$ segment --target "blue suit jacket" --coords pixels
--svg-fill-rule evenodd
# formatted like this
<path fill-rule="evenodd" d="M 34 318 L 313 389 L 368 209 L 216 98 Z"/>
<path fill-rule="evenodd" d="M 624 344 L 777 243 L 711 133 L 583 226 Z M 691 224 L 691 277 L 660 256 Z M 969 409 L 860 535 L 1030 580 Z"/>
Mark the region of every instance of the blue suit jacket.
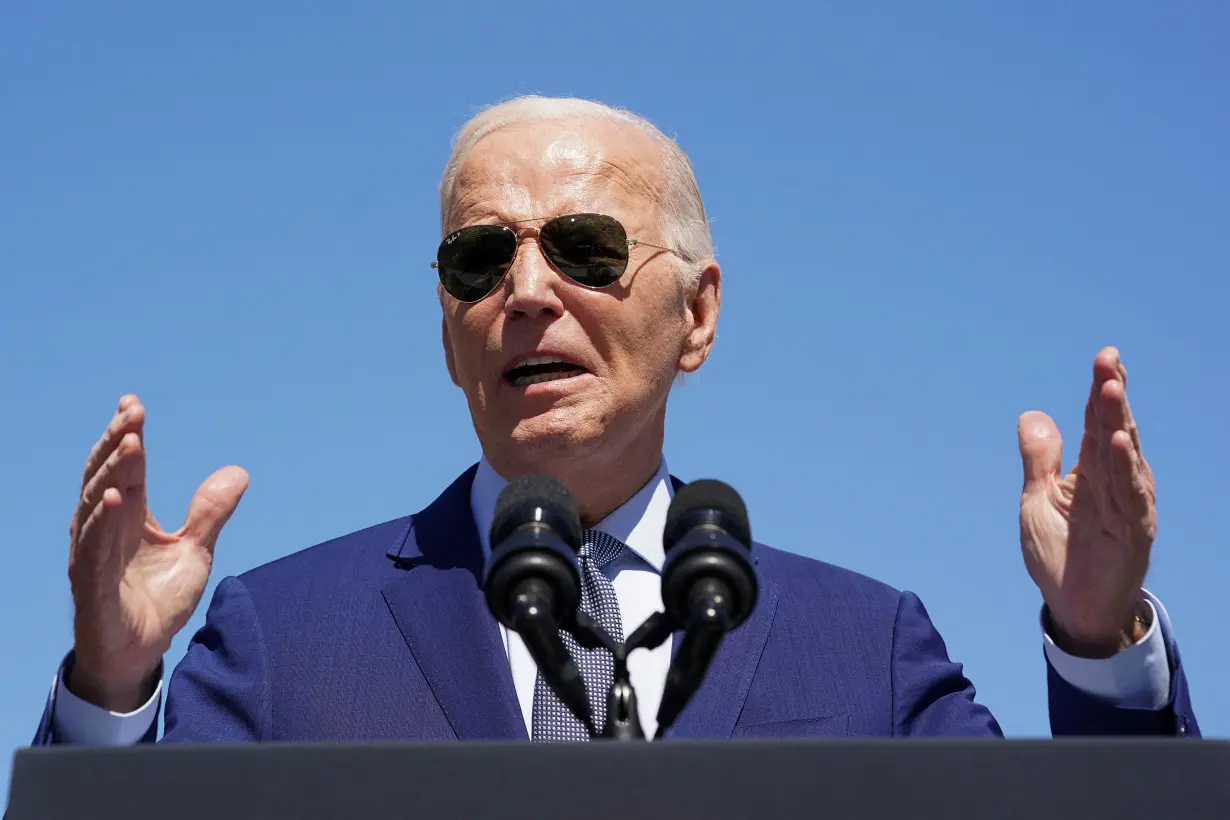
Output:
<path fill-rule="evenodd" d="M 527 739 L 499 629 L 486 608 L 480 585 L 483 553 L 469 503 L 473 467 L 422 512 L 344 536 L 220 582 L 201 628 L 171 679 L 167 693 L 164 741 L 192 742 Z M 707 738 L 813 736 L 991 736 L 1001 730 L 947 651 L 918 598 L 844 569 L 756 544 L 753 549 L 762 592 L 751 618 L 726 638 L 702 686 L 668 735 L 672 737 Z M 1051 725 L 1055 734 L 1197 734 L 1184 677 L 1175 648 L 1171 705 L 1160 711 L 1122 710 L 1083 694 L 1049 671 Z M 51 726 L 54 694 L 34 742 L 56 743 Z"/>

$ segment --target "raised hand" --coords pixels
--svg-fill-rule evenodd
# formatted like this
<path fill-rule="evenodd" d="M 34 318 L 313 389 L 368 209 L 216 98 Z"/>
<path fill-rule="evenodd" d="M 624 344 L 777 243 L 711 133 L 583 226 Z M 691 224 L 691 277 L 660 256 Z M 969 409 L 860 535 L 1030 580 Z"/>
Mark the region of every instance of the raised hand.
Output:
<path fill-rule="evenodd" d="M 81 496 L 70 529 L 69 574 L 74 602 L 75 663 L 66 684 L 76 695 L 112 711 L 133 711 L 150 697 L 154 675 L 175 634 L 186 624 L 199 602 L 209 577 L 216 539 L 246 490 L 249 475 L 239 467 L 226 467 L 209 476 L 192 497 L 184 525 L 175 532 L 165 532 L 147 509 L 146 458 L 143 436 L 145 409 L 135 395 L 121 398 L 116 414 L 86 461 Z"/>
<path fill-rule="evenodd" d="M 1136 616 L 1157 526 L 1154 479 L 1142 453 L 1139 435 L 1126 399 L 1126 372 L 1116 349 L 1108 346 L 1097 353 L 1078 461 L 1070 473 L 1062 476 L 1062 439 L 1052 419 L 1037 410 L 1022 414 L 1017 425 L 1025 478 L 1020 510 L 1021 545 L 1027 569 L 1048 604 L 1055 640 L 1069 652 L 1089 657 L 1109 657 L 1144 634 Z"/>

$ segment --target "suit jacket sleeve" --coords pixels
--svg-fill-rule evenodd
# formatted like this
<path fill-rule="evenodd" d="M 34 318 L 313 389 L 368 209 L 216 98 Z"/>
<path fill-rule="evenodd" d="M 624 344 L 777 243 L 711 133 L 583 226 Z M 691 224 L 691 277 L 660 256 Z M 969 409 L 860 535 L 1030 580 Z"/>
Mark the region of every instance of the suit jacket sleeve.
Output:
<path fill-rule="evenodd" d="M 172 675 L 166 703 L 164 741 L 197 743 L 258 741 L 273 739 L 267 650 L 259 619 L 248 591 L 239 579 L 229 576 L 218 585 L 208 611 L 205 624 L 194 636 L 185 657 Z"/>
<path fill-rule="evenodd" d="M 976 692 L 972 683 L 964 676 L 962 665 L 949 659 L 944 641 L 930 620 L 920 599 L 912 593 L 906 591 L 900 595 L 894 626 L 892 646 L 891 687 L 893 736 L 920 737 L 1002 737 L 1002 731 L 988 709 L 975 701 Z"/>
<path fill-rule="evenodd" d="M 1163 613 L 1158 613 L 1159 623 L 1162 630 L 1170 672 L 1169 701 L 1159 709 L 1133 708 L 1122 707 L 1077 688 L 1063 678 L 1048 661 L 1047 666 L 1050 722 L 1053 736 L 1093 735 L 1102 736 L 1125 735 L 1200 737 L 1200 732 L 1191 701 L 1185 674 L 1168 619 Z"/>
<path fill-rule="evenodd" d="M 248 592 L 237 578 L 226 578 L 218 585 L 207 612 L 205 625 L 194 635 L 186 655 L 172 675 L 166 701 L 164 742 L 244 742 L 271 738 L 271 714 L 265 645 L 259 621 Z M 43 746 L 64 743 L 54 730 L 55 690 L 54 685 L 32 745 Z M 140 742 L 153 742 L 158 738 L 156 719 Z M 71 653 L 62 666 L 65 671 L 71 670 L 73 657 Z"/>
<path fill-rule="evenodd" d="M 975 688 L 963 675 L 961 665 L 949 660 L 945 645 L 917 596 L 907 592 L 901 595 L 894 627 L 892 677 L 894 734 L 900 736 L 1001 736 L 1000 728 L 986 708 L 975 702 Z M 1053 736 L 1088 735 L 1200 736 L 1179 654 L 1168 625 L 1163 621 L 1168 656 L 1172 671 L 1169 704 L 1158 710 L 1121 707 L 1078 689 L 1063 679 L 1048 663 L 1047 677 L 1051 728 Z"/>

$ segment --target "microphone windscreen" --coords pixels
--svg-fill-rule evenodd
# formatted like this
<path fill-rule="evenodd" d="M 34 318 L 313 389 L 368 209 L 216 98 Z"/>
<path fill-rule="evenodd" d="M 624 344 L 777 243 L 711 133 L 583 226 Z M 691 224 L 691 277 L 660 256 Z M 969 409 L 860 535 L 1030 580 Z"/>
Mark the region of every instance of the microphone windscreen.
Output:
<path fill-rule="evenodd" d="M 701 518 L 725 528 L 728 534 L 746 547 L 751 548 L 750 524 L 745 504 L 737 492 L 724 482 L 712 479 L 701 479 L 685 485 L 674 496 L 668 510 L 663 539 L 666 550 L 670 550 Z"/>
<path fill-rule="evenodd" d="M 541 521 L 556 530 L 556 534 L 574 551 L 579 550 L 582 535 L 579 511 L 571 494 L 561 482 L 550 477 L 539 475 L 527 475 L 510 482 L 499 495 L 496 504 L 490 534 L 490 543 L 493 549 L 521 525 L 535 521 Z"/>

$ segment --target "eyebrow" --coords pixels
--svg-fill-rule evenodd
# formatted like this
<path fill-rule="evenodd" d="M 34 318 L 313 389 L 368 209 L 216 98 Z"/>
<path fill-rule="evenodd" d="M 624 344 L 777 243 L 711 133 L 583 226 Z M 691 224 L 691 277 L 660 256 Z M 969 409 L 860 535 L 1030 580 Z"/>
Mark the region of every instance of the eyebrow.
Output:
<path fill-rule="evenodd" d="M 463 217 L 467 217 L 467 211 L 472 209 L 481 204 L 475 197 L 468 197 L 471 201 L 467 201 L 467 196 L 464 195 L 460 196 L 456 196 L 447 215 L 446 223 L 451 225 L 466 221 Z M 485 219 L 496 214 L 489 212 L 481 217 Z"/>

